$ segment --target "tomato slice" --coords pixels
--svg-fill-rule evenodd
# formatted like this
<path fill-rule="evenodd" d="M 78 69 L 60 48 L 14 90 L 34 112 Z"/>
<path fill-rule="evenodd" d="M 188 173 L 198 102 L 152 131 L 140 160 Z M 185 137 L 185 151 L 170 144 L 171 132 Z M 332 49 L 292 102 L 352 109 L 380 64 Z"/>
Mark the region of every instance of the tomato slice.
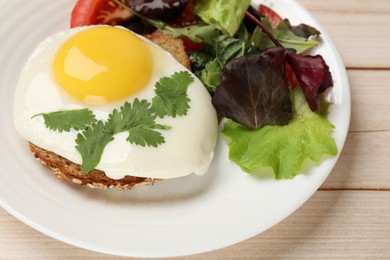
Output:
<path fill-rule="evenodd" d="M 78 0 L 72 11 L 71 16 L 70 28 L 76 27 L 97 24 L 101 24 L 116 25 L 131 18 L 133 15 L 119 6 L 114 2 L 110 0 Z M 120 0 L 123 2 L 125 0 Z"/>
<path fill-rule="evenodd" d="M 290 65 L 286 62 L 285 65 L 285 78 L 288 84 L 289 83 L 291 85 L 292 89 L 293 89 L 299 86 L 299 84 L 298 80 L 295 75 Z"/>
<path fill-rule="evenodd" d="M 180 36 L 179 39 L 181 39 L 183 42 L 185 49 L 186 52 L 199 51 L 202 49 L 203 43 L 201 42 L 195 42 L 193 41 L 189 38 L 185 36 Z"/>
<path fill-rule="evenodd" d="M 271 24 L 273 28 L 276 28 L 280 22 L 284 21 L 283 20 L 279 14 L 278 14 L 270 8 L 266 6 L 261 4 L 259 7 L 259 12 L 265 17 L 266 17 Z"/>

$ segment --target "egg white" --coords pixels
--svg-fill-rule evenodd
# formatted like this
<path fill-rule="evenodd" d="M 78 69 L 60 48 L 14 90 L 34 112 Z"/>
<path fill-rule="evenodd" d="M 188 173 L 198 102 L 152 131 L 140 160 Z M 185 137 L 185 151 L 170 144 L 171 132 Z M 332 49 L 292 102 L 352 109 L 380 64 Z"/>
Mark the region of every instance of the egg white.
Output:
<path fill-rule="evenodd" d="M 98 120 L 106 120 L 113 109 L 118 108 L 126 101 L 131 102 L 136 98 L 151 100 L 154 95 L 154 85 L 161 77 L 170 76 L 175 72 L 188 70 L 183 66 L 170 54 L 148 40 L 140 36 L 150 49 L 153 59 L 153 72 L 150 80 L 146 87 L 134 95 L 123 100 L 102 105 L 89 106 L 73 98 L 62 89 L 53 79 L 51 68 L 55 54 L 63 42 L 71 36 L 90 27 L 80 27 L 67 30 L 53 35 L 42 41 L 29 58 L 22 72 L 15 92 L 14 113 L 14 120 L 15 126 L 20 135 L 37 146 L 57 154 L 73 162 L 82 164 L 81 156 L 75 148 L 75 141 L 78 131 L 62 132 L 53 131 L 46 128 L 42 117 L 32 117 L 37 114 L 53 112 L 61 110 L 88 108 L 92 110 Z M 187 116 L 173 118 L 167 117 L 155 119 L 157 123 L 172 126 L 170 130 L 162 131 L 166 143 L 156 147 L 142 147 L 126 142 L 127 134 L 123 133 L 114 136 L 114 140 L 106 146 L 100 162 L 96 168 L 105 172 L 108 177 L 115 179 L 120 179 L 127 175 L 143 177 L 164 179 L 184 176 L 192 173 L 203 175 L 207 170 L 213 157 L 217 134 L 217 118 L 215 109 L 212 105 L 210 96 L 198 78 L 193 74 L 194 81 L 189 87 L 187 93 L 190 100 L 190 107 Z"/>

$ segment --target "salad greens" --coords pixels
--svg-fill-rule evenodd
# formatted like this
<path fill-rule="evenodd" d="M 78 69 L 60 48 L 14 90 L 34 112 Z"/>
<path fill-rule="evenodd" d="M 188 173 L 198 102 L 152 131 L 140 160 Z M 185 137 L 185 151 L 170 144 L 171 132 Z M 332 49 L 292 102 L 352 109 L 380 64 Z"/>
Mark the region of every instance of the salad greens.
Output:
<path fill-rule="evenodd" d="M 209 50 L 202 53 L 210 58 L 203 66 L 198 65 L 198 71 L 195 71 L 195 74 L 199 74 L 202 82 L 209 89 L 211 93 L 215 92 L 221 81 L 221 74 L 222 70 L 229 61 L 235 58 L 241 57 L 246 54 L 255 53 L 256 51 L 251 44 L 247 41 L 241 38 L 235 38 L 224 35 L 220 35 L 219 37 L 215 38 L 213 44 L 207 47 Z M 198 55 L 202 52 L 195 52 L 189 56 L 191 57 L 193 55 Z"/>
<path fill-rule="evenodd" d="M 290 25 L 283 21 L 278 24 L 277 28 L 274 29 L 266 18 L 262 18 L 261 22 L 268 31 L 271 32 L 274 37 L 286 48 L 290 48 L 296 50 L 297 54 L 302 53 L 318 45 L 318 41 L 314 40 L 308 40 L 307 37 L 303 37 L 299 36 L 292 31 Z M 253 42 L 253 44 L 261 50 L 264 50 L 271 47 L 275 47 L 275 45 L 265 33 L 258 26 L 253 33 L 251 41 Z"/>
<path fill-rule="evenodd" d="M 290 121 L 292 117 L 292 107 L 289 88 L 286 87 L 284 76 L 274 64 L 269 60 L 262 57 L 262 54 L 243 56 L 232 61 L 227 64 L 222 73 L 222 82 L 215 92 L 212 101 L 214 106 L 220 114 L 253 130 L 269 125 L 287 125 Z"/>
<path fill-rule="evenodd" d="M 239 28 L 247 10 L 250 4 L 251 0 L 230 0 L 227 4 L 226 0 L 198 0 L 196 3 L 195 12 L 202 20 L 208 24 L 212 25 L 220 30 L 225 34 L 232 37 L 236 34 Z"/>
<path fill-rule="evenodd" d="M 296 27 L 291 26 L 287 20 L 279 22 L 275 29 L 265 17 L 258 19 L 246 11 L 245 15 L 257 25 L 248 42 L 247 33 L 244 29 L 244 38 L 228 38 L 221 40 L 217 37 L 211 49 L 208 42 L 204 51 L 216 58 L 205 63 L 203 71 L 197 72 L 205 85 L 214 91 L 213 103 L 220 115 L 230 118 L 224 125 L 223 134 L 230 139 L 229 148 L 229 158 L 245 171 L 250 173 L 260 167 L 271 167 L 277 179 L 287 179 L 292 178 L 300 172 L 306 159 L 310 159 L 318 163 L 324 155 L 337 155 L 337 147 L 334 140 L 331 136 L 333 126 L 326 117 L 316 113 L 320 108 L 319 95 L 334 84 L 328 67 L 321 56 L 302 55 L 301 54 L 318 45 L 318 41 L 308 38 L 314 35 L 319 35 L 318 31 L 309 26 L 303 25 Z M 230 52 L 228 47 L 231 42 L 241 42 L 241 48 L 233 48 Z M 191 58 L 196 62 L 196 70 L 200 69 L 202 63 L 197 59 Z M 296 87 L 293 83 L 294 79 L 299 83 L 300 87 L 293 90 L 289 87 Z M 217 53 L 233 53 L 222 58 Z M 205 22 L 212 25 L 216 22 L 210 23 L 201 16 Z M 247 46 L 255 46 L 256 50 Z"/>
<path fill-rule="evenodd" d="M 302 171 L 305 160 L 310 159 L 318 163 L 325 155 L 329 155 L 333 156 L 337 154 L 337 147 L 331 133 L 334 127 L 325 117 L 317 113 L 311 111 L 305 100 L 302 90 L 298 88 L 292 92 L 292 99 L 294 110 L 294 116 L 291 122 L 285 126 L 266 126 L 257 130 L 251 130 L 230 120 L 226 122 L 222 133 L 230 139 L 229 148 L 229 158 L 238 165 L 245 171 L 249 173 L 260 167 L 271 167 L 275 174 L 276 179 L 290 179 L 294 177 Z"/>
<path fill-rule="evenodd" d="M 333 127 L 326 117 L 319 113 L 327 104 L 321 101 L 320 95 L 333 85 L 332 75 L 324 59 L 319 55 L 313 56 L 306 53 L 319 44 L 317 38 L 321 33 L 313 27 L 303 24 L 294 26 L 267 7 L 262 6 L 257 10 L 249 6 L 251 0 L 233 0 L 228 2 L 223 0 L 196 0 L 194 10 L 197 20 L 189 25 L 177 28 L 159 20 L 135 14 L 145 22 L 156 27 L 164 33 L 202 44 L 200 48 L 188 52 L 193 72 L 198 76 L 213 97 L 213 103 L 219 114 L 228 118 L 224 126 L 223 134 L 230 139 L 229 150 L 229 157 L 245 171 L 251 172 L 260 167 L 271 167 L 277 179 L 289 179 L 299 173 L 305 160 L 310 159 L 317 162 L 326 155 L 336 155 L 338 149 L 331 135 Z M 118 0 L 112 1 L 134 13 L 131 9 Z M 260 10 L 266 10 L 263 14 Z"/>

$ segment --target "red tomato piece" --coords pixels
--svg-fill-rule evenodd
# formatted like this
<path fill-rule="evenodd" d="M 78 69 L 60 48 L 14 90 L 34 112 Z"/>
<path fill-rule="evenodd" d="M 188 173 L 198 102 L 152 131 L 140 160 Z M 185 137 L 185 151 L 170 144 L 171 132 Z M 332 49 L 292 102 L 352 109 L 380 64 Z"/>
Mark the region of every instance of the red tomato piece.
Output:
<path fill-rule="evenodd" d="M 119 6 L 114 2 L 110 0 L 78 0 L 72 11 L 71 16 L 70 28 L 81 26 L 97 24 L 101 24 L 116 25 L 132 17 L 130 13 Z M 125 0 L 120 0 L 123 2 Z"/>
<path fill-rule="evenodd" d="M 182 37 L 179 37 L 183 42 L 186 52 L 197 51 L 201 50 L 203 45 L 203 43 L 201 42 L 195 42 L 193 41 L 189 38 L 185 36 L 180 36 Z"/>
<path fill-rule="evenodd" d="M 278 14 L 270 8 L 264 5 L 260 5 L 259 7 L 259 11 L 264 17 L 268 19 L 268 20 L 271 24 L 273 28 L 276 28 L 280 22 L 284 21 L 283 20 L 279 14 Z"/>
<path fill-rule="evenodd" d="M 289 83 L 291 85 L 292 89 L 293 89 L 299 86 L 299 84 L 298 80 L 295 75 L 290 65 L 286 62 L 285 65 L 285 78 L 288 84 Z"/>

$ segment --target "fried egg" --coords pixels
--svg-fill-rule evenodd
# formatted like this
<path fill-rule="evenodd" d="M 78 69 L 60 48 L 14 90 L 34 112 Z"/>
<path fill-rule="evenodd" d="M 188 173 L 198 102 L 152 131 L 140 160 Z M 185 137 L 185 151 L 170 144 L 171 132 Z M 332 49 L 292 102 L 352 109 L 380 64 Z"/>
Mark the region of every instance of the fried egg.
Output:
<path fill-rule="evenodd" d="M 90 26 L 70 29 L 53 35 L 41 42 L 29 58 L 22 72 L 15 92 L 14 113 L 15 126 L 20 135 L 30 142 L 44 149 L 55 153 L 73 162 L 82 164 L 81 154 L 76 149 L 76 138 L 79 132 L 73 129 L 69 132 L 54 131 L 47 128 L 43 118 L 35 115 L 42 113 L 87 108 L 93 112 L 97 120 L 107 120 L 110 113 L 127 102 L 133 102 L 136 98 L 151 101 L 154 95 L 154 85 L 163 77 L 170 77 L 174 72 L 189 71 L 170 54 L 148 40 L 121 27 L 101 26 Z M 165 142 L 157 147 L 144 147 L 129 143 L 126 139 L 129 134 L 123 133 L 116 134 L 113 141 L 106 146 L 96 169 L 102 170 L 109 178 L 120 179 L 127 175 L 133 176 L 164 179 L 184 176 L 192 173 L 203 175 L 208 169 L 214 153 L 217 135 L 217 119 L 216 112 L 211 103 L 211 97 L 198 78 L 194 77 L 194 81 L 190 85 L 187 92 L 190 107 L 186 116 L 157 118 L 155 123 L 171 126 L 169 130 L 162 132 Z"/>

